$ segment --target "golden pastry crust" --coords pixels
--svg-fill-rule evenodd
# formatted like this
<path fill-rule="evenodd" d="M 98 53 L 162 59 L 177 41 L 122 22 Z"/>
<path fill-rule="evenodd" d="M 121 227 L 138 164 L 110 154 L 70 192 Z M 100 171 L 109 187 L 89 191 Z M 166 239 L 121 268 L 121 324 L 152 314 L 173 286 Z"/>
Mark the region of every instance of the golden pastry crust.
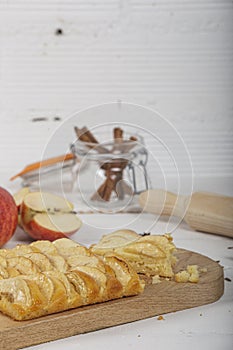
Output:
<path fill-rule="evenodd" d="M 114 254 L 108 254 L 105 256 L 97 256 L 92 251 L 69 239 L 64 238 L 53 242 L 43 241 L 38 241 L 28 245 L 22 245 L 15 248 L 2 250 L 0 256 L 0 311 L 17 320 L 25 320 L 81 306 L 114 299 L 130 295 L 136 295 L 143 291 L 144 285 L 135 271 L 126 260 Z"/>
<path fill-rule="evenodd" d="M 172 241 L 172 237 L 169 235 L 148 235 L 142 236 L 133 231 L 125 230 L 120 230 L 101 237 L 103 238 L 96 244 L 91 246 L 90 249 L 96 254 L 103 255 L 109 252 L 122 256 L 127 261 L 130 263 L 137 273 L 145 274 L 150 276 L 157 275 L 164 277 L 173 277 L 173 267 L 177 261 L 173 254 L 176 249 Z"/>

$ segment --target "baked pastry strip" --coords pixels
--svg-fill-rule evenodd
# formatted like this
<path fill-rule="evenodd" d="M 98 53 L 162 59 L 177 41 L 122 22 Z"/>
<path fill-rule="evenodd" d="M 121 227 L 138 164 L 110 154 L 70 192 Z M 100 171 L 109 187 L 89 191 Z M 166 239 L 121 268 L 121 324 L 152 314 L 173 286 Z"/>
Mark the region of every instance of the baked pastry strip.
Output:
<path fill-rule="evenodd" d="M 173 255 L 176 249 L 172 238 L 169 234 L 161 235 L 141 235 L 131 230 L 119 230 L 103 236 L 99 242 L 91 246 L 90 249 L 96 254 L 103 255 L 109 252 L 120 255 L 135 269 L 137 273 L 153 276 L 157 275 L 162 277 L 166 277 L 170 278 L 174 276 L 173 268 L 176 262 L 176 257 Z"/>
<path fill-rule="evenodd" d="M 0 284 L 0 311 L 16 320 L 25 320 L 77 307 L 137 294 L 141 293 L 144 288 L 144 283 L 132 267 L 123 258 L 111 253 L 101 256 L 96 255 L 88 249 L 68 239 L 61 239 L 52 243 L 43 241 L 34 242 L 26 248 L 24 245 L 13 249 L 1 251 L 0 265 L 2 269 Z M 64 271 L 59 270 L 54 262 L 54 258 L 59 256 L 62 257 Z M 41 262 L 39 258 L 41 253 L 43 257 Z"/>

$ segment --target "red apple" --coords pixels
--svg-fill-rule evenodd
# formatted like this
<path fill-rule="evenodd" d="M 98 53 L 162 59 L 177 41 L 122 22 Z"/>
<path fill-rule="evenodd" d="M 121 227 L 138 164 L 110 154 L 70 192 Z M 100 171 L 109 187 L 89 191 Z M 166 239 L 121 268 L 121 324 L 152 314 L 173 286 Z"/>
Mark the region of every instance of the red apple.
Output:
<path fill-rule="evenodd" d="M 21 205 L 21 222 L 24 229 L 32 238 L 39 240 L 46 240 L 53 241 L 59 238 L 68 237 L 77 231 L 81 226 L 81 221 L 73 211 L 73 204 L 68 201 L 64 198 L 47 192 L 32 192 L 25 196 Z"/>
<path fill-rule="evenodd" d="M 13 235 L 16 229 L 18 222 L 18 211 L 17 206 L 12 195 L 6 190 L 4 188 L 0 187 L 0 247 L 2 247 Z"/>

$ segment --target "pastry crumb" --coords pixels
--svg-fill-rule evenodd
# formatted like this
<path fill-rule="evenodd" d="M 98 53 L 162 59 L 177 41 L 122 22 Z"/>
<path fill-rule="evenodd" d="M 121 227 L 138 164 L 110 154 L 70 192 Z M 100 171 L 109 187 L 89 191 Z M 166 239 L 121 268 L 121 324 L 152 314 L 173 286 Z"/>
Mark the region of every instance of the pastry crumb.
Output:
<path fill-rule="evenodd" d="M 198 283 L 200 274 L 199 276 L 198 266 L 196 265 L 188 265 L 186 269 L 187 270 L 183 270 L 175 274 L 175 281 L 179 283 L 185 283 L 189 282 L 194 283 Z"/>
<path fill-rule="evenodd" d="M 202 273 L 206 273 L 207 272 L 207 268 L 201 268 L 198 270 Z"/>
<path fill-rule="evenodd" d="M 157 320 L 164 320 L 164 317 L 161 315 L 157 317 Z"/>
<path fill-rule="evenodd" d="M 189 281 L 190 274 L 185 270 L 184 270 L 182 271 L 181 271 L 175 274 L 175 281 L 179 283 L 185 283 Z"/>
<path fill-rule="evenodd" d="M 154 275 L 152 278 L 152 284 L 156 284 L 161 282 L 160 277 L 159 275 Z"/>

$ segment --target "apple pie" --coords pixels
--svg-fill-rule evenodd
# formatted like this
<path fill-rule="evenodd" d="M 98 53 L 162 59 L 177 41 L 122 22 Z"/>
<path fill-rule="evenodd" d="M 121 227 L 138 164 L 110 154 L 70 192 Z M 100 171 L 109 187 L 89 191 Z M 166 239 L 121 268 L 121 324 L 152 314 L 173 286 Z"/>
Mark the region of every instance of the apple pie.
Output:
<path fill-rule="evenodd" d="M 123 297 L 137 295 L 144 290 L 146 275 L 153 279 L 157 277 L 174 278 L 173 268 L 176 261 L 174 254 L 176 249 L 171 236 L 167 234 L 163 235 L 142 235 L 130 230 L 120 230 L 104 236 L 98 243 L 87 248 L 67 238 L 62 238 L 52 242 L 43 240 L 35 241 L 28 245 L 19 245 L 12 249 L 0 249 L 0 311 L 16 320 L 26 320 L 61 311 Z"/>
<path fill-rule="evenodd" d="M 168 234 L 162 235 L 138 234 L 131 230 L 119 230 L 103 236 L 99 242 L 90 247 L 93 253 L 100 255 L 104 255 L 109 252 L 120 255 L 134 268 L 137 273 L 152 276 L 168 277 L 169 278 L 174 276 L 173 268 L 176 262 L 176 257 L 173 255 L 176 249 L 172 237 Z"/>
<path fill-rule="evenodd" d="M 19 245 L 12 249 L 4 249 L 0 250 L 0 311 L 16 320 L 23 320 L 30 319 L 49 314 L 82 306 L 128 296 L 136 295 L 142 292 L 144 288 L 144 283 L 130 264 L 121 256 L 112 252 L 108 252 L 103 256 L 99 256 L 95 254 L 89 249 L 69 239 L 63 238 L 53 242 L 45 241 L 36 241 L 28 245 Z"/>

